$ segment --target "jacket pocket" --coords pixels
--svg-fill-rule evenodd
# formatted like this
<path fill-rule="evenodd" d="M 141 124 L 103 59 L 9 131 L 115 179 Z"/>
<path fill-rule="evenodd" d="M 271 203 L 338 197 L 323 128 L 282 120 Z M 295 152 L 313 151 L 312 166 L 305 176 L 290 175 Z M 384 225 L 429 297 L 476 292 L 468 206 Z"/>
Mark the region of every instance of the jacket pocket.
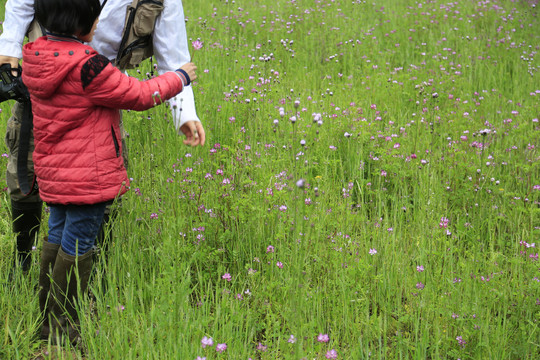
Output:
<path fill-rule="evenodd" d="M 113 126 L 111 126 L 112 137 L 113 139 L 116 155 L 116 157 L 119 157 L 120 155 L 120 147 L 118 139 L 117 139 L 115 131 Z"/>

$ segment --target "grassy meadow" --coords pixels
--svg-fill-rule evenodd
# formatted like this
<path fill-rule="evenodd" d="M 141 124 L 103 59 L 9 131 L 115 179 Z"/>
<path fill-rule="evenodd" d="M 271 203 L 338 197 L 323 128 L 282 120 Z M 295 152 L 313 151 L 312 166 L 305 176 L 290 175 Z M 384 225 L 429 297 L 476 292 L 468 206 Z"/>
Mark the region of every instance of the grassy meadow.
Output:
<path fill-rule="evenodd" d="M 431 1 L 355 0 L 270 1 L 183 1 L 190 42 L 199 39 L 204 47 L 191 51 L 200 74 L 194 86 L 198 113 L 207 131 L 207 145 L 197 148 L 187 148 L 176 134 L 167 105 L 143 113 L 125 112 L 132 183 L 119 211 L 107 266 L 102 266 L 90 286 L 96 300 L 81 303 L 83 341 L 80 348 L 56 347 L 35 339 L 39 324 L 37 289 L 40 243 L 35 251 L 34 265 L 28 277 L 19 274 L 8 283 L 15 240 L 11 228 L 5 177 L 0 177 L 0 359 L 30 359 L 39 354 L 50 359 L 538 359 L 540 352 L 540 163 L 540 29 L 538 1 L 482 0 Z M 3 135 L 12 103 L 0 103 L 0 131 Z M 149 61 L 134 76 L 145 78 L 153 65 Z M 0 168 L 5 169 L 8 150 L 1 144 Z M 46 235 L 46 221 L 40 235 Z"/>

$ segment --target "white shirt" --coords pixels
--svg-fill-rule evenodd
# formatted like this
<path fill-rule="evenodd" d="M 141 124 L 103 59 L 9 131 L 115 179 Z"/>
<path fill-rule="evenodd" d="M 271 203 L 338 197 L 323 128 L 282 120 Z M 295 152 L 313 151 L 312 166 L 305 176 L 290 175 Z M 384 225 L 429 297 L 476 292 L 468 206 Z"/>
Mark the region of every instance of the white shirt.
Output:
<path fill-rule="evenodd" d="M 158 72 L 161 74 L 168 71 L 174 71 L 190 61 L 190 57 L 183 8 L 181 0 L 164 0 L 164 9 L 157 19 L 153 36 L 154 54 L 158 64 Z M 131 4 L 133 0 L 108 0 L 100 15 L 98 25 L 95 32 L 93 41 L 89 44 L 97 51 L 111 60 L 115 60 L 121 41 L 122 31 L 124 26 L 127 7 Z M 5 19 L 3 25 L 3 32 L 0 36 L 0 55 L 22 58 L 22 45 L 28 28 L 34 17 L 33 0 L 8 0 L 5 9 Z M 177 129 L 181 127 L 185 122 L 193 120 L 200 121 L 196 113 L 192 86 L 187 86 L 183 91 L 170 101 Z"/>

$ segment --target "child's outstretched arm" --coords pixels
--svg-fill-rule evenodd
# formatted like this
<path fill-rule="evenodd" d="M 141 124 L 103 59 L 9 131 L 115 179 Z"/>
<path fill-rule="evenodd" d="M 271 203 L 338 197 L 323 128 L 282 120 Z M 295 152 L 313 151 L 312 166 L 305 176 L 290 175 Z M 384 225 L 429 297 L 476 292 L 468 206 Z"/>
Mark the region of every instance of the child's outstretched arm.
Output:
<path fill-rule="evenodd" d="M 96 105 L 113 108 L 141 111 L 146 110 L 171 98 L 180 92 L 196 78 L 196 66 L 191 62 L 174 72 L 167 72 L 155 78 L 143 81 L 127 76 L 111 64 L 107 58 L 101 55 L 95 55 L 84 64 L 81 73 L 84 90 L 88 99 Z"/>

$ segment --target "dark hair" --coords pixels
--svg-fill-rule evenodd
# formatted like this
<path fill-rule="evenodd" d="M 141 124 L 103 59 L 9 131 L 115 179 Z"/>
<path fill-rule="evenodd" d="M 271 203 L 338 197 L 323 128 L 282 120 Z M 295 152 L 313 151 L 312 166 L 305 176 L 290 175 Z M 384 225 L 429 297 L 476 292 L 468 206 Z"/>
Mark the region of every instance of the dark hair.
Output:
<path fill-rule="evenodd" d="M 72 35 L 80 32 L 80 35 L 87 35 L 91 30 L 96 19 L 98 18 L 101 11 L 101 5 L 99 0 L 35 0 L 34 5 L 35 17 L 42 26 L 49 31 L 55 33 Z"/>

